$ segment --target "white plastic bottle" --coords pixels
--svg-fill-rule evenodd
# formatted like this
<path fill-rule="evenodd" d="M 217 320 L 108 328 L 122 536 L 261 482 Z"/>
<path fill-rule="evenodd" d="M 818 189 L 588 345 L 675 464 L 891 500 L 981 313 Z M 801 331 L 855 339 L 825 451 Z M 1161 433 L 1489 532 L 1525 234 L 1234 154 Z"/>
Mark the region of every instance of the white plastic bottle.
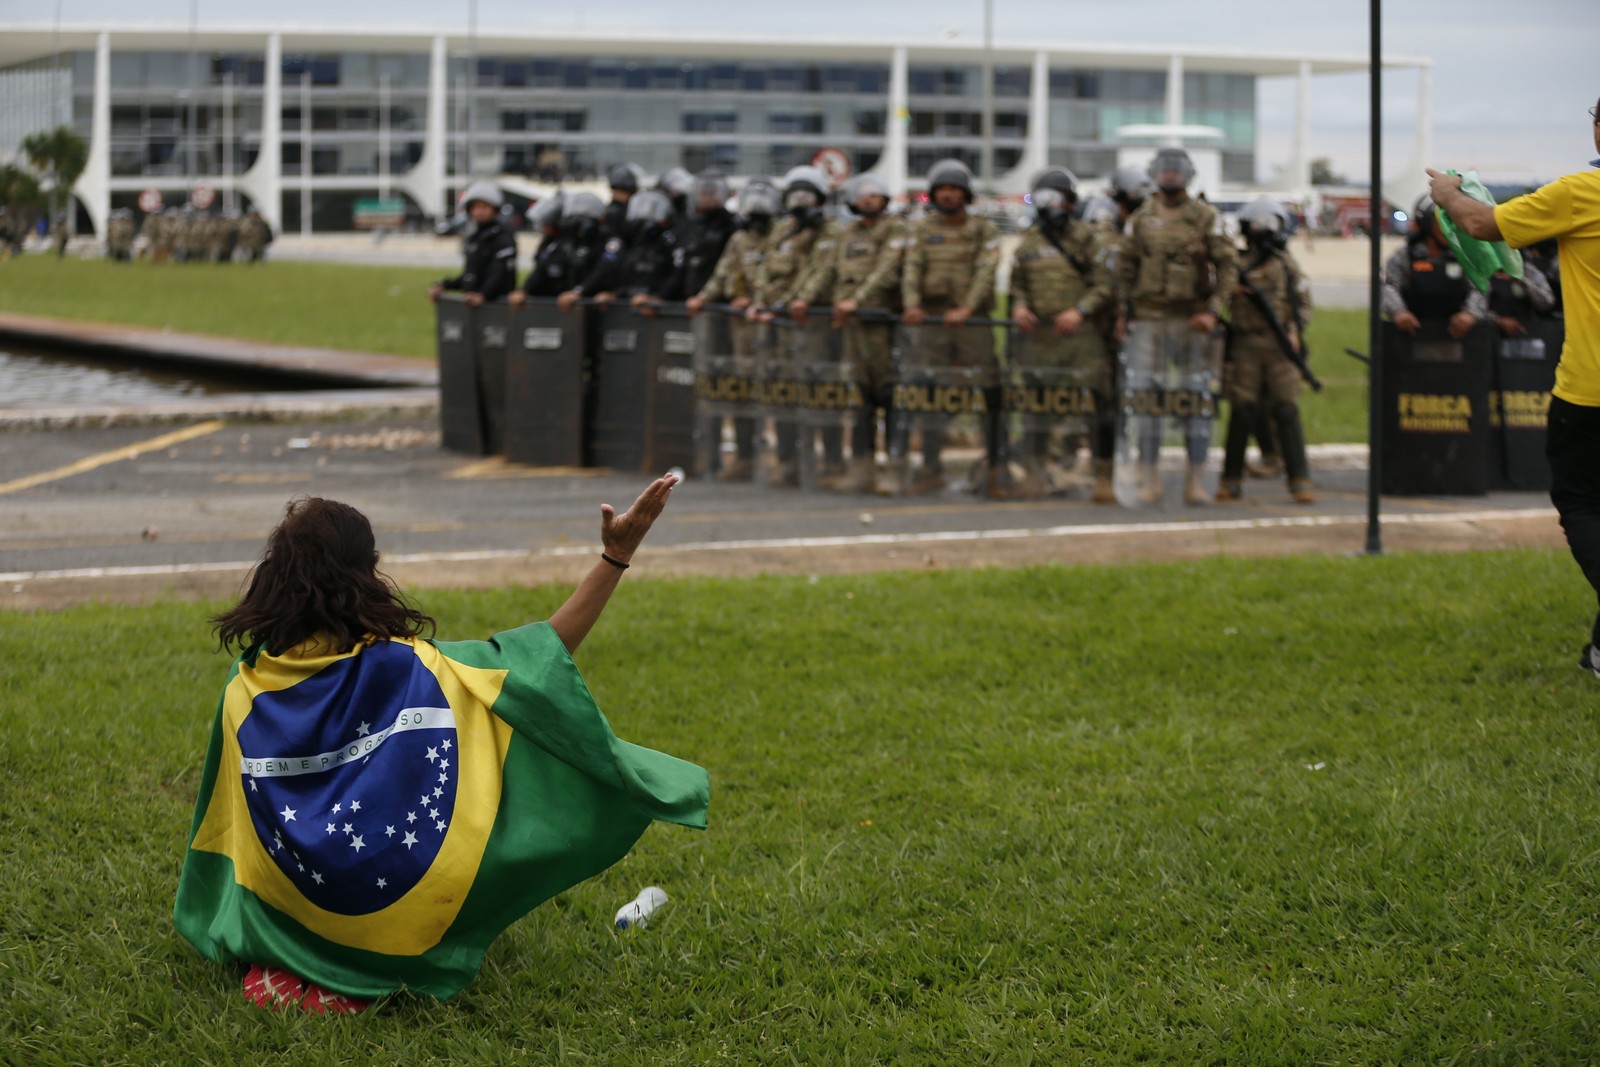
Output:
<path fill-rule="evenodd" d="M 626 929 L 636 926 L 647 926 L 650 916 L 669 901 L 668 895 L 660 888 L 652 886 L 642 890 L 634 900 L 625 905 L 617 912 L 614 922 L 617 929 Z"/>

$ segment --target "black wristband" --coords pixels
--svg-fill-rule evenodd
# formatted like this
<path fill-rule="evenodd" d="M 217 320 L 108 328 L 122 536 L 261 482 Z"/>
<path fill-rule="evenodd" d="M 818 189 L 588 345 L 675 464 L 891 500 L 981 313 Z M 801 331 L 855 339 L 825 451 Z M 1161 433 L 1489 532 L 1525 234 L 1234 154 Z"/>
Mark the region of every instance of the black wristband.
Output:
<path fill-rule="evenodd" d="M 625 570 L 629 568 L 629 564 L 613 558 L 604 552 L 602 552 L 601 557 L 603 561 L 621 570 Z"/>

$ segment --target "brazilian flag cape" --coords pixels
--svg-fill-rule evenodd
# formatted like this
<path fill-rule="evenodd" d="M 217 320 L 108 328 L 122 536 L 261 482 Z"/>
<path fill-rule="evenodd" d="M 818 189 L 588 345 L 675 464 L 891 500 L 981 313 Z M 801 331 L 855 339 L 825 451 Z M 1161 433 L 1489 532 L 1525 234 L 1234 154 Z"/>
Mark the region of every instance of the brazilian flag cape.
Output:
<path fill-rule="evenodd" d="M 542 901 L 604 870 L 624 855 L 654 819 L 704 829 L 710 785 L 702 767 L 617 739 L 553 628 L 537 622 L 479 642 L 436 643 L 411 639 L 379 640 L 343 654 L 326 654 L 313 640 L 275 656 L 255 646 L 233 664 L 216 713 L 175 907 L 176 928 L 209 959 L 278 965 L 337 992 L 365 998 L 404 989 L 443 998 L 461 990 L 474 976 L 493 937 Z"/>

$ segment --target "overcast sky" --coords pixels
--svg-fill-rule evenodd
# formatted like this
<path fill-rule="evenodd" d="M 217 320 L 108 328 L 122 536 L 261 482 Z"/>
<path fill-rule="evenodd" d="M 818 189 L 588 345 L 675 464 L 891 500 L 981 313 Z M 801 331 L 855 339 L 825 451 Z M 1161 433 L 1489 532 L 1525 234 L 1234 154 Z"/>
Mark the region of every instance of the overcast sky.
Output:
<path fill-rule="evenodd" d="M 1545 180 L 1583 168 L 1595 154 L 1588 109 L 1600 95 L 1600 0 L 1387 0 L 1383 4 L 1383 51 L 1433 57 L 1433 164 L 1478 170 L 1491 179 Z M 1345 0 L 1293 4 L 1275 0 L 1098 0 L 993 0 L 995 39 L 1251 48 L 1365 55 L 1368 49 L 1369 3 Z M 983 38 L 983 0 L 853 3 L 826 0 L 756 5 L 744 0 L 618 0 L 557 4 L 526 0 L 476 0 L 478 34 L 485 43 L 502 28 L 637 32 L 658 29 L 678 34 L 770 33 L 903 41 Z M 0 21 L 39 22 L 60 15 L 64 24 L 147 21 L 187 25 L 195 7 L 201 24 L 263 24 L 264 5 L 255 0 L 0 0 Z M 1336 170 L 1363 180 L 1369 168 L 1367 77 L 1361 74 L 1313 78 L 1311 107 L 1312 155 L 1330 157 Z M 470 0 L 272 0 L 269 20 L 274 27 L 305 23 L 467 26 Z M 1295 105 L 1294 79 L 1262 79 L 1259 90 L 1259 168 L 1265 178 L 1288 160 Z M 1395 176 L 1409 164 L 1415 127 L 1417 75 L 1398 71 L 1385 77 L 1385 179 Z"/>

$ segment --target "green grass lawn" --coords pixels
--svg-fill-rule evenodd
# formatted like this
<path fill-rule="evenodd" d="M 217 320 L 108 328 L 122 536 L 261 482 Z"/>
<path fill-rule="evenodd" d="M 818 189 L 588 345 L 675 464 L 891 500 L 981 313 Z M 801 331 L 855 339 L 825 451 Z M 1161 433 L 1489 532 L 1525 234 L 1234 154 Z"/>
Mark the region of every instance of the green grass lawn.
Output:
<path fill-rule="evenodd" d="M 534 911 L 497 942 L 479 979 L 450 1002 L 393 997 L 369 1016 L 332 1020 L 265 1015 L 243 1002 L 237 973 L 202 960 L 172 930 L 170 909 L 224 658 L 207 647 L 206 606 L 86 607 L 55 614 L 0 614 L 0 812 L 0 1062 L 38 1064 L 295 1063 L 586 1064 L 1587 1063 L 1600 1056 L 1600 994 L 1594 951 L 1600 912 L 1600 687 L 1573 664 L 1594 603 L 1566 553 L 1530 551 L 1466 555 L 1206 561 L 1172 565 L 628 583 L 577 659 L 620 735 L 705 764 L 714 782 L 709 832 L 655 826 L 623 863 Z M 477 637 L 553 610 L 566 590 L 423 594 L 446 639 Z M 610 915 L 648 883 L 675 899 L 648 929 L 619 935 Z"/>
<path fill-rule="evenodd" d="M 0 264 L 0 311 L 95 321 L 116 322 L 267 341 L 426 357 L 434 355 L 432 307 L 424 297 L 428 283 L 442 274 L 439 269 L 274 261 L 253 267 L 138 263 L 128 264 L 32 255 Z M 1327 386 L 1319 395 L 1304 390 L 1302 408 L 1308 443 L 1359 443 L 1367 441 L 1366 367 L 1344 354 L 1344 348 L 1367 349 L 1367 316 L 1363 310 L 1327 309 L 1317 312 L 1308 332 L 1316 372 Z"/>

